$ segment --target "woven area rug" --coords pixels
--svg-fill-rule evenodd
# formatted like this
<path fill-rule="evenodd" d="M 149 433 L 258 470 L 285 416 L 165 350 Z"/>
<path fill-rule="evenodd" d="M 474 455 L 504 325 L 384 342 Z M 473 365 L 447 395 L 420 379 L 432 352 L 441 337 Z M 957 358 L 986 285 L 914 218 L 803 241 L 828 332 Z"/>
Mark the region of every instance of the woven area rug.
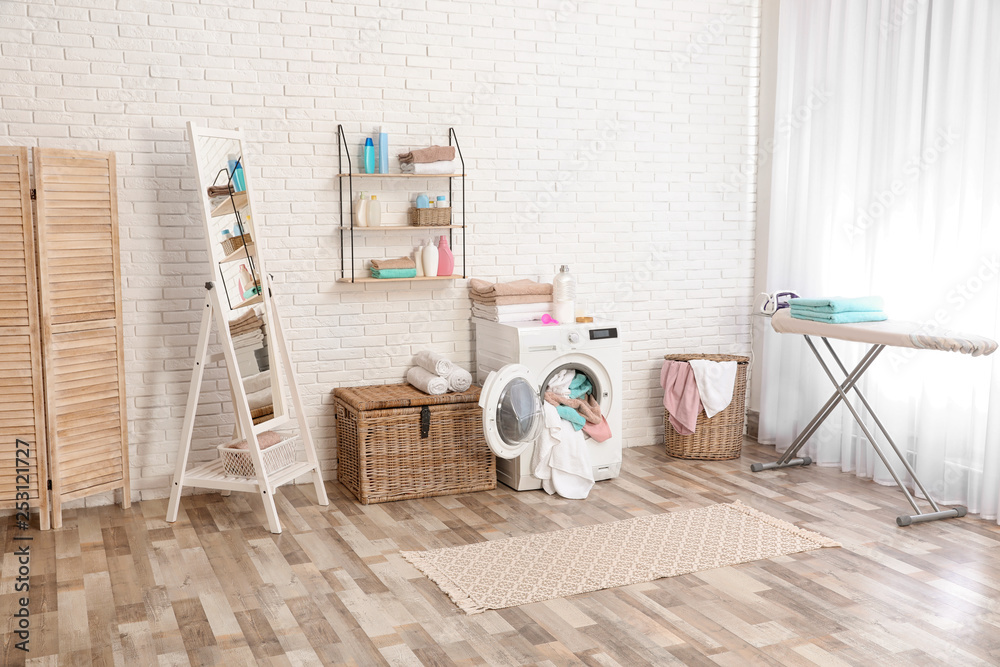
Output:
<path fill-rule="evenodd" d="M 826 547 L 841 546 L 834 541 L 736 502 L 570 529 L 428 551 L 402 552 L 402 556 L 437 584 L 463 610 L 471 614 L 663 578 Z"/>

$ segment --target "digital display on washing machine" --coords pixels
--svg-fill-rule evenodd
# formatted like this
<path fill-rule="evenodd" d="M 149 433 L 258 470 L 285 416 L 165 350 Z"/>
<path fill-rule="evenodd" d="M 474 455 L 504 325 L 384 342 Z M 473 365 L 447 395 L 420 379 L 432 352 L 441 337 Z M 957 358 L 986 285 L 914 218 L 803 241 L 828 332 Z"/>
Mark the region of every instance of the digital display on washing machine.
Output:
<path fill-rule="evenodd" d="M 604 339 L 617 338 L 618 336 L 617 328 L 607 328 L 603 329 L 590 329 L 590 340 L 599 340 Z"/>

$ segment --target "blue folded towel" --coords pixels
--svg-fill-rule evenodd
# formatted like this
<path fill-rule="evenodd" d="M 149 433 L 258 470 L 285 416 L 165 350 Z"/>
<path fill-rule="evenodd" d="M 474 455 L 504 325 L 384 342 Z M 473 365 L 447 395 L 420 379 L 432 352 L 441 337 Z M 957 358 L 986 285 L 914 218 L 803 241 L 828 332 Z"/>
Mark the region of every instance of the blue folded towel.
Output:
<path fill-rule="evenodd" d="M 798 298 L 790 299 L 789 304 L 792 309 L 801 308 L 815 309 L 825 313 L 881 311 L 884 306 L 882 297 L 869 296 L 870 297 L 846 298 L 810 299 Z"/>
<path fill-rule="evenodd" d="M 586 419 L 575 410 L 565 405 L 558 405 L 556 408 L 558 413 L 561 418 L 568 421 L 572 424 L 575 431 L 581 430 L 586 423 Z"/>
<path fill-rule="evenodd" d="M 416 277 L 416 269 L 379 269 L 371 268 L 371 274 L 373 278 L 385 279 L 396 278 L 412 278 Z"/>
<path fill-rule="evenodd" d="M 812 312 L 805 312 L 791 308 L 790 313 L 792 318 L 827 323 L 838 324 L 883 321 L 888 319 L 885 313 L 880 311 L 868 311 L 829 313 L 824 314 Z"/>

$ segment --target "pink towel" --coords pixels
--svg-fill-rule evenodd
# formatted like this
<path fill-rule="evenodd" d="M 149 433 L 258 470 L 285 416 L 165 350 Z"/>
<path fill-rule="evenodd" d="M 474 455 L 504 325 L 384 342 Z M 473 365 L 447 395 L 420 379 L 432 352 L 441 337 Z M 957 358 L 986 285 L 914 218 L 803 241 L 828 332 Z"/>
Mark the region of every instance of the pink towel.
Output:
<path fill-rule="evenodd" d="M 609 424 L 606 419 L 602 415 L 600 424 L 593 424 L 588 421 L 582 428 L 583 433 L 598 442 L 603 442 L 609 439 L 612 435 Z"/>
<path fill-rule="evenodd" d="M 694 373 L 689 363 L 685 362 L 666 360 L 661 368 L 660 379 L 661 386 L 664 390 L 663 404 L 669 414 L 669 421 L 679 435 L 689 435 L 695 432 L 697 418 L 702 409 L 702 405 Z"/>

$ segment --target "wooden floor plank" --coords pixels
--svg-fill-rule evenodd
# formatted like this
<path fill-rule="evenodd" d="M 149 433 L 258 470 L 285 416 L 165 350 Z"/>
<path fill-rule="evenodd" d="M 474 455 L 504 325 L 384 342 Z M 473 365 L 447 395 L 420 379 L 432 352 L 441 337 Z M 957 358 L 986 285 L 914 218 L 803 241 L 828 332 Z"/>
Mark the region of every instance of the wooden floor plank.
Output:
<path fill-rule="evenodd" d="M 995 523 L 972 517 L 898 528 L 893 519 L 906 503 L 900 492 L 829 468 L 795 468 L 752 475 L 748 463 L 774 459 L 774 450 L 747 440 L 742 459 L 718 462 L 674 460 L 656 446 L 626 450 L 621 478 L 599 483 L 586 501 L 569 501 L 536 492 L 517 493 L 503 486 L 484 492 L 361 507 L 340 484 L 328 482 L 331 505 L 317 507 L 311 486 L 282 488 L 277 503 L 285 533 L 270 535 L 259 498 L 252 494 L 185 496 L 177 523 L 165 523 L 166 501 L 145 501 L 124 511 L 115 506 L 66 510 L 61 531 L 31 531 L 31 653 L 15 650 L 9 621 L 17 607 L 14 527 L 0 521 L 3 545 L 0 617 L 4 619 L 2 661 L 6 665 L 138 664 L 381 665 L 833 665 L 1000 665 L 1000 530 Z M 398 552 L 453 546 L 679 510 L 736 500 L 839 541 L 843 548 L 819 550 L 468 616 Z"/>

